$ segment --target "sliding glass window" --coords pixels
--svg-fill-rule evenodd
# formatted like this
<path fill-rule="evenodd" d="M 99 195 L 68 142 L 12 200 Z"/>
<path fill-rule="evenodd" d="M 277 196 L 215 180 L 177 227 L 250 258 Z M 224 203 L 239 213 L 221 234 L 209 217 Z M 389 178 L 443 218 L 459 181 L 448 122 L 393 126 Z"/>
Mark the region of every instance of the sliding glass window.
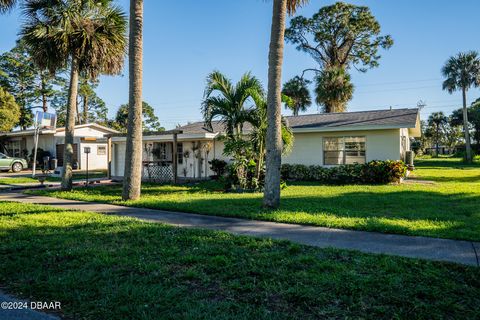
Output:
<path fill-rule="evenodd" d="M 350 164 L 357 163 L 362 164 L 366 162 L 366 141 L 365 137 L 330 137 L 324 138 L 323 149 L 324 161 L 324 165 L 333 165 Z"/>

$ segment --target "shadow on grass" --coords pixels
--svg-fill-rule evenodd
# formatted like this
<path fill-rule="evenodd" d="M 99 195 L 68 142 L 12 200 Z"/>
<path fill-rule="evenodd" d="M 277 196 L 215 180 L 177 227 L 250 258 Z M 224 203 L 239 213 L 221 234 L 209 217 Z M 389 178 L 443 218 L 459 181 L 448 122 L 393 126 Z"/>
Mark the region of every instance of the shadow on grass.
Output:
<path fill-rule="evenodd" d="M 99 187 L 72 193 L 63 193 L 59 196 L 66 198 L 101 202 L 138 207 L 221 216 L 313 225 L 340 228 L 412 235 L 418 235 L 458 239 L 480 241 L 480 196 L 473 193 L 445 193 L 423 190 L 412 190 L 392 187 L 373 192 L 364 191 L 350 192 L 340 189 L 331 190 L 331 186 L 325 186 L 325 193 L 308 189 L 323 187 L 312 183 L 297 183 L 292 185 L 292 192 L 283 192 L 280 210 L 270 211 L 261 208 L 262 194 L 240 194 L 212 192 L 201 184 L 191 187 L 146 185 L 142 191 L 142 199 L 123 203 L 120 198 L 120 187 Z M 295 185 L 304 189 L 295 190 Z"/>
<path fill-rule="evenodd" d="M 321 249 L 206 231 L 183 229 L 91 214 L 78 213 L 66 216 L 59 213 L 46 220 L 10 220 L 15 228 L 0 234 L 0 252 L 3 261 L 0 267 L 0 282 L 7 285 L 11 291 L 39 301 L 61 301 L 63 312 L 69 317 L 89 319 L 102 319 L 108 314 L 109 319 L 141 318 L 146 319 L 172 318 L 251 319 L 380 318 L 388 317 L 405 318 L 476 318 L 480 296 L 480 280 L 476 269 L 455 265 L 334 250 Z"/>
<path fill-rule="evenodd" d="M 420 235 L 480 241 L 480 197 L 459 194 L 455 195 L 447 195 L 435 192 L 415 191 L 399 191 L 386 193 L 359 192 L 330 196 L 319 197 L 315 196 L 283 196 L 280 210 L 268 211 L 261 208 L 261 196 L 251 198 L 229 197 L 229 195 L 213 195 L 207 199 L 197 199 L 193 198 L 183 201 L 161 197 L 144 199 L 128 203 L 126 205 L 158 209 L 171 210 L 222 216 L 304 224 L 361 230 L 414 235 Z"/>
<path fill-rule="evenodd" d="M 448 182 L 467 183 L 480 183 L 480 175 L 472 176 L 464 176 L 460 177 L 454 176 L 446 176 L 426 175 L 422 174 L 421 176 L 416 176 L 414 175 L 408 178 L 411 180 L 423 180 L 441 182 Z"/>

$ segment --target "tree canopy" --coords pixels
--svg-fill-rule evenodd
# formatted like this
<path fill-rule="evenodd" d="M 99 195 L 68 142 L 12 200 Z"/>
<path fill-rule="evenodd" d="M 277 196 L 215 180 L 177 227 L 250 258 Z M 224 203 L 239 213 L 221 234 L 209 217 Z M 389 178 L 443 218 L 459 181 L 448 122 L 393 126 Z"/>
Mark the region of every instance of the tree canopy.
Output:
<path fill-rule="evenodd" d="M 18 123 L 20 119 L 20 107 L 15 101 L 14 96 L 9 93 L 0 86 L 0 132 L 11 131 Z"/>
<path fill-rule="evenodd" d="M 253 107 L 252 96 L 264 91 L 260 81 L 249 73 L 245 73 L 240 80 L 234 85 L 230 79 L 218 71 L 215 71 L 207 76 L 207 82 L 204 94 L 204 100 L 202 103 L 202 111 L 204 120 L 207 127 L 211 129 L 213 120 L 217 119 L 223 123 L 229 136 L 240 135 L 243 129 L 243 123 L 248 121 Z"/>
<path fill-rule="evenodd" d="M 161 126 L 159 119 L 155 114 L 154 108 L 146 102 L 143 102 L 142 106 L 143 122 L 143 132 L 150 132 L 163 131 L 166 129 Z M 119 107 L 115 117 L 115 120 L 110 122 L 110 126 L 115 129 L 121 132 L 126 132 L 128 124 L 128 104 L 124 104 Z"/>
<path fill-rule="evenodd" d="M 102 98 L 97 95 L 95 90 L 99 84 L 98 80 L 90 80 L 80 75 L 79 83 L 78 98 L 76 102 L 76 124 L 83 124 L 92 122 L 96 122 L 102 124 L 107 124 L 108 108 Z M 68 97 L 69 83 L 68 79 L 57 77 L 61 80 L 57 81 L 61 88 L 56 91 L 52 100 L 51 104 L 57 115 L 57 125 L 64 126 L 66 119 L 66 110 L 68 103 Z"/>
<path fill-rule="evenodd" d="M 459 53 L 455 56 L 450 57 L 442 69 L 442 73 L 445 78 L 442 86 L 444 90 L 452 93 L 458 90 L 466 89 L 467 90 L 471 87 L 476 87 L 480 86 L 480 58 L 477 52 L 473 51 L 463 52 Z"/>
<path fill-rule="evenodd" d="M 394 44 L 390 35 L 380 36 L 381 30 L 380 25 L 367 6 L 358 6 L 341 2 L 337 2 L 333 5 L 321 8 L 311 19 L 300 16 L 292 19 L 286 31 L 285 36 L 288 41 L 296 45 L 298 50 L 303 51 L 311 55 L 318 64 L 322 67 L 339 66 L 347 68 L 352 64 L 362 71 L 379 65 L 378 61 L 381 57 L 379 53 L 379 48 L 388 49 Z"/>
<path fill-rule="evenodd" d="M 21 114 L 19 126 L 24 129 L 32 124 L 32 113 L 31 111 L 33 107 L 40 106 L 46 111 L 48 101 L 52 99 L 54 92 L 55 94 L 54 86 L 56 79 L 50 75 L 45 70 L 41 70 L 34 62 L 24 43 L 21 40 L 13 49 L 0 55 L 0 85 L 13 95 L 21 110 Z"/>
<path fill-rule="evenodd" d="M 315 81 L 316 103 L 322 105 L 325 112 L 341 112 L 346 111 L 346 104 L 353 96 L 353 86 L 350 81 L 349 69 L 353 67 L 362 72 L 378 66 L 381 57 L 379 49 L 388 49 L 394 44 L 390 35 L 381 35 L 381 29 L 380 25 L 368 7 L 349 4 L 338 2 L 332 5 L 323 7 L 310 18 L 300 16 L 293 18 L 285 32 L 285 37 L 287 41 L 295 45 L 298 50 L 305 52 L 311 56 L 318 65 L 314 68 L 303 70 L 302 79 L 306 71 L 316 71 Z"/>
<path fill-rule="evenodd" d="M 473 130 L 473 137 L 477 144 L 477 149 L 480 150 L 480 98 L 477 98 L 467 109 L 468 121 Z M 451 121 L 453 125 L 463 125 L 463 109 L 458 109 L 452 112 Z"/>
<path fill-rule="evenodd" d="M 316 95 L 316 104 L 323 106 L 324 113 L 341 112 L 346 112 L 346 103 L 352 99 L 354 90 L 354 86 L 351 82 L 350 74 L 341 67 L 331 67 L 323 70 L 317 74 L 315 91 Z"/>
<path fill-rule="evenodd" d="M 299 112 L 304 112 L 310 107 L 312 103 L 311 96 L 309 91 L 308 86 L 312 81 L 296 76 L 285 83 L 283 87 L 282 94 L 289 98 L 285 104 L 286 108 L 292 111 L 294 116 L 298 116 Z"/>

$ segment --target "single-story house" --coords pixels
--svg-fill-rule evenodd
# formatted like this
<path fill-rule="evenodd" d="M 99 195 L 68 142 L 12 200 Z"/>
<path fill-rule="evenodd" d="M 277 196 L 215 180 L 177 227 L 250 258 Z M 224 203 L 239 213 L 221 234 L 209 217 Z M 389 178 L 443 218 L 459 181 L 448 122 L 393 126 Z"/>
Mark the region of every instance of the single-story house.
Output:
<path fill-rule="evenodd" d="M 369 111 L 303 115 L 286 117 L 293 132 L 295 141 L 292 151 L 282 159 L 282 163 L 330 166 L 355 163 L 363 163 L 373 160 L 404 160 L 406 153 L 410 148 L 410 139 L 421 135 L 419 109 L 391 109 Z M 223 143 L 221 137 L 225 134 L 222 123 L 217 121 L 212 124 L 213 130 L 206 129 L 203 122 L 192 123 L 170 131 L 155 133 L 146 133 L 143 138 L 143 178 L 147 180 L 173 180 L 175 170 L 179 178 L 203 178 L 212 175 L 208 161 L 214 159 L 231 160 L 223 152 Z M 122 179 L 124 171 L 126 135 L 111 135 L 112 155 L 110 173 L 112 177 Z M 247 133 L 251 128 L 246 124 L 243 130 Z"/>
<path fill-rule="evenodd" d="M 95 123 L 75 125 L 74 152 L 74 163 L 78 163 L 78 169 L 86 169 L 86 155 L 84 152 L 84 147 L 90 147 L 91 151 L 89 155 L 89 169 L 108 169 L 108 147 L 106 135 L 110 134 L 119 133 L 117 131 Z M 3 147 L 4 152 L 13 157 L 20 157 L 28 159 L 32 157 L 34 146 L 34 129 L 7 132 L 5 133 L 0 133 L 0 147 Z M 50 153 L 52 159 L 57 159 L 59 167 L 63 166 L 65 127 L 53 129 L 42 129 L 39 133 L 38 148 Z"/>

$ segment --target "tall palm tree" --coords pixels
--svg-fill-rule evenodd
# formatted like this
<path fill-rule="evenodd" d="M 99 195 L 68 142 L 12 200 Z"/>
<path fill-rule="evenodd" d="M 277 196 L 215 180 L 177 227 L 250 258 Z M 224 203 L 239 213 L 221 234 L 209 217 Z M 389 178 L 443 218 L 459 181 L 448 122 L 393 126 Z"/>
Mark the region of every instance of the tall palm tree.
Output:
<path fill-rule="evenodd" d="M 460 53 L 455 56 L 450 57 L 442 69 L 442 75 L 446 78 L 443 84 L 443 90 L 447 90 L 450 94 L 460 89 L 462 91 L 463 105 L 463 123 L 466 146 L 466 161 L 471 164 L 472 160 L 472 154 L 470 141 L 469 126 L 467 111 L 466 93 L 471 86 L 476 87 L 480 86 L 480 59 L 478 53 L 474 51 L 469 51 L 471 52 Z"/>
<path fill-rule="evenodd" d="M 21 34 L 34 59 L 41 69 L 48 69 L 53 72 L 66 66 L 70 65 L 70 78 L 66 119 L 64 158 L 62 178 L 62 190 L 72 190 L 72 169 L 74 134 L 78 89 L 79 74 L 83 73 L 94 79 L 101 74 L 107 74 L 112 75 L 120 73 L 122 69 L 126 50 L 126 32 L 127 22 L 124 14 L 119 7 L 113 5 L 107 0 L 103 1 L 85 0 L 25 0 L 23 11 L 26 21 L 22 29 Z"/>
<path fill-rule="evenodd" d="M 428 119 L 428 123 L 429 127 L 433 129 L 432 135 L 434 136 L 436 148 L 436 153 L 438 156 L 439 152 L 439 146 L 441 138 L 441 134 L 443 130 L 445 125 L 449 122 L 447 118 L 444 114 L 443 112 L 435 112 L 430 115 Z"/>
<path fill-rule="evenodd" d="M 123 200 L 134 200 L 139 198 L 141 193 L 142 147 L 143 132 L 142 111 L 142 89 L 143 85 L 142 81 L 143 71 L 143 0 L 130 0 L 130 16 L 129 39 L 129 105 L 127 135 L 126 147 L 125 168 L 122 197 Z"/>
<path fill-rule="evenodd" d="M 15 5 L 17 1 L 18 0 L 0 0 L 0 13 L 6 12 L 12 9 Z"/>
<path fill-rule="evenodd" d="M 290 98 L 286 104 L 286 108 L 292 110 L 294 116 L 298 116 L 300 112 L 306 112 L 307 108 L 311 106 L 312 102 L 309 90 L 308 89 L 308 84 L 310 84 L 310 81 L 301 77 L 297 76 L 290 80 L 285 83 L 283 87 L 282 94 Z"/>
<path fill-rule="evenodd" d="M 281 84 L 284 46 L 285 38 L 285 27 L 287 14 L 293 15 L 300 6 L 308 2 L 308 0 L 273 0 L 273 8 L 269 54 L 268 85 L 267 104 L 267 117 L 268 123 L 266 143 L 266 168 L 265 187 L 263 205 L 268 208 L 277 208 L 280 204 L 280 175 L 282 144 L 281 133 Z"/>
<path fill-rule="evenodd" d="M 215 71 L 207 76 L 207 82 L 204 94 L 204 100 L 202 104 L 202 111 L 205 124 L 209 129 L 212 129 L 212 120 L 219 119 L 225 127 L 227 135 L 232 138 L 240 136 L 243 130 L 243 124 L 250 119 L 254 107 L 247 105 L 255 95 L 259 95 L 263 93 L 263 89 L 260 81 L 249 73 L 244 74 L 238 83 L 235 86 L 228 78 L 218 71 Z"/>
<path fill-rule="evenodd" d="M 345 112 L 347 102 L 351 100 L 353 95 L 354 87 L 351 82 L 351 78 L 348 72 L 343 67 L 330 67 L 321 71 L 316 78 L 316 88 L 315 86 L 316 100 L 317 104 L 323 106 L 323 110 L 325 113 L 340 112 Z"/>

